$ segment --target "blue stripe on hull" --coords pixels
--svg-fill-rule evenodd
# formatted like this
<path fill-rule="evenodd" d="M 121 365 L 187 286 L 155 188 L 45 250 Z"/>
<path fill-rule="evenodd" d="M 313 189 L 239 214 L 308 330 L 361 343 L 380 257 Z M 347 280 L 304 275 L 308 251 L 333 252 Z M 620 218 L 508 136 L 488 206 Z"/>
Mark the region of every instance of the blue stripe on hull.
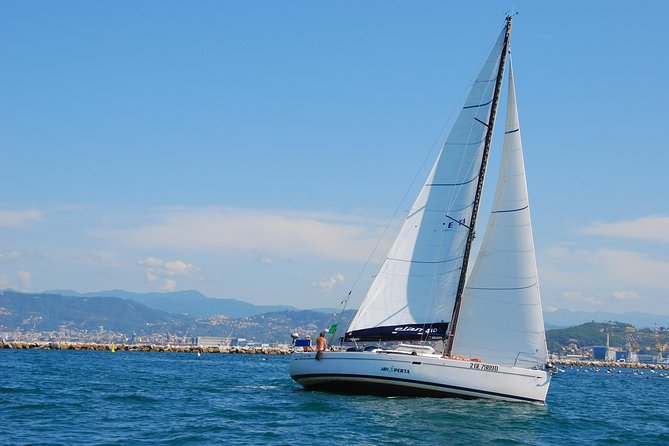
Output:
<path fill-rule="evenodd" d="M 430 382 L 391 377 L 383 377 L 371 375 L 343 374 L 304 374 L 291 377 L 307 389 L 329 391 L 338 393 L 359 394 L 368 394 L 386 396 L 418 396 L 441 397 L 455 397 L 469 399 L 491 396 L 510 400 L 543 404 L 544 401 L 530 398 L 476 389 Z M 409 383 L 441 388 L 439 390 L 419 388 L 405 385 Z M 302 383 L 302 379 L 321 378 L 316 383 Z M 371 379 L 384 382 L 359 381 L 355 379 L 348 380 L 344 378 Z M 481 396 L 463 394 L 455 391 L 476 393 Z"/>

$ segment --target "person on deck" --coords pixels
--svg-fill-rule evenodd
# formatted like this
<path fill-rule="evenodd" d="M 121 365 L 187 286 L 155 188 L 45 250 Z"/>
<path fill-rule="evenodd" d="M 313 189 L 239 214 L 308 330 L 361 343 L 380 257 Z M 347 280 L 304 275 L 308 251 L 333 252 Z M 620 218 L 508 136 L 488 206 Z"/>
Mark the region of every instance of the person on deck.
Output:
<path fill-rule="evenodd" d="M 309 341 L 309 345 L 308 346 L 304 346 L 303 349 L 304 352 L 310 352 L 314 351 L 314 350 L 311 344 L 311 338 L 308 334 L 305 339 Z"/>
<path fill-rule="evenodd" d="M 317 351 L 315 359 L 318 360 L 322 359 L 325 349 L 326 351 L 327 345 L 327 341 L 325 337 L 325 332 L 321 332 L 319 336 L 316 341 L 316 349 Z"/>
<path fill-rule="evenodd" d="M 325 351 L 327 347 L 327 341 L 325 337 L 325 333 L 323 332 L 322 331 L 316 341 L 316 350 L 319 351 Z"/>

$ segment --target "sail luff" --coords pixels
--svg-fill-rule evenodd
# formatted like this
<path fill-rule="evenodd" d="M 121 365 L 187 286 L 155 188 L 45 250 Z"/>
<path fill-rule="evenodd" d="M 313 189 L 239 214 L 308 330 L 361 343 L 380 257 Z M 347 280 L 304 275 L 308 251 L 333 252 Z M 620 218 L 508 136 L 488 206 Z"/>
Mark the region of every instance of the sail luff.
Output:
<path fill-rule="evenodd" d="M 507 16 L 506 21 L 506 28 L 503 46 L 498 71 L 492 103 L 491 112 L 487 126 L 487 130 L 484 147 L 473 210 L 470 222 L 466 245 L 461 268 L 460 276 L 450 323 L 448 336 L 444 351 L 444 355 L 451 355 L 458 322 L 463 293 L 465 287 L 468 264 L 475 233 L 475 228 L 481 197 L 488 157 L 491 145 L 499 97 L 501 90 L 505 64 L 510 39 L 512 20 L 512 16 Z"/>

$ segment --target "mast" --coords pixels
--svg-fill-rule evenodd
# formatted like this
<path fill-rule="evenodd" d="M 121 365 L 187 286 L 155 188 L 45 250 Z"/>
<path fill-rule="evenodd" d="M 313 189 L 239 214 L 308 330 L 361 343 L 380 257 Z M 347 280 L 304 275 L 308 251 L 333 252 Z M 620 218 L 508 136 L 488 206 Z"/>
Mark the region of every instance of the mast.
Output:
<path fill-rule="evenodd" d="M 452 349 L 464 290 L 469 259 L 471 252 L 471 248 L 475 235 L 475 226 L 479 208 L 488 158 L 491 145 L 495 119 L 502 85 L 504 69 L 509 46 L 512 21 L 512 16 L 506 16 L 506 29 L 498 71 L 488 124 L 484 124 L 487 128 L 481 164 L 474 203 L 472 213 L 463 259 L 458 286 L 453 309 L 446 346 L 444 353 L 445 356 L 450 356 Z"/>

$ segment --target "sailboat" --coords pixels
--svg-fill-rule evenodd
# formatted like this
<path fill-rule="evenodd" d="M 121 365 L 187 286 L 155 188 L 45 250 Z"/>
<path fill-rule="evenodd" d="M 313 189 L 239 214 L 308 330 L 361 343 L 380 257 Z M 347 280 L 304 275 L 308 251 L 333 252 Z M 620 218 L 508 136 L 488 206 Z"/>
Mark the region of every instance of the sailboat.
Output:
<path fill-rule="evenodd" d="M 544 404 L 551 379 L 546 344 L 513 75 L 509 54 L 512 19 L 509 15 L 491 52 L 476 79 L 446 141 L 374 281 L 343 338 L 350 348 L 324 352 L 318 359 L 315 353 L 292 353 L 288 370 L 293 379 L 307 389 L 364 394 L 480 398 Z M 488 223 L 478 255 L 469 273 L 469 263 L 497 109 L 508 57 L 509 58 L 506 121 L 499 177 Z"/>

